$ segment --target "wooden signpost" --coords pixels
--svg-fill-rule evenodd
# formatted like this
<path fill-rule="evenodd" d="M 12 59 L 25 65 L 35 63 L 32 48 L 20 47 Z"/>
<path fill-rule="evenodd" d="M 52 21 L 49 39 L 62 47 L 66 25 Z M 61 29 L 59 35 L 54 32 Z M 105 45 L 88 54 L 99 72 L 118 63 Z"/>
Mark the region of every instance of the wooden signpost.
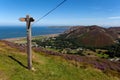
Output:
<path fill-rule="evenodd" d="M 19 20 L 22 22 L 26 22 L 27 36 L 27 58 L 28 56 L 27 60 L 28 64 L 28 69 L 31 70 L 32 68 L 32 51 L 31 47 L 32 49 L 31 40 L 31 22 L 34 22 L 34 19 L 28 15 L 26 15 L 26 18 L 20 18 Z"/>

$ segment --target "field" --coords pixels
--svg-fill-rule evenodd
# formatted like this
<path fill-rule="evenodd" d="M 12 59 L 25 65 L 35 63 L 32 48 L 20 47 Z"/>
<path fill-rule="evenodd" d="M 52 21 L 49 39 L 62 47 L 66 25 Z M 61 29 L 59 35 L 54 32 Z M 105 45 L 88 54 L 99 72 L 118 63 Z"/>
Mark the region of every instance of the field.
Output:
<path fill-rule="evenodd" d="M 45 53 L 41 53 L 33 52 L 33 66 L 34 70 L 33 71 L 29 71 L 27 68 L 26 58 L 26 53 L 23 52 L 17 49 L 13 48 L 12 48 L 4 43 L 5 42 L 0 42 L 0 80 L 119 80 L 119 78 L 111 76 L 109 76 L 105 74 L 101 71 L 97 69 L 90 67 L 85 68 L 81 67 L 77 67 L 71 63 L 71 62 L 60 57 L 54 56 L 49 56 L 43 54 Z"/>

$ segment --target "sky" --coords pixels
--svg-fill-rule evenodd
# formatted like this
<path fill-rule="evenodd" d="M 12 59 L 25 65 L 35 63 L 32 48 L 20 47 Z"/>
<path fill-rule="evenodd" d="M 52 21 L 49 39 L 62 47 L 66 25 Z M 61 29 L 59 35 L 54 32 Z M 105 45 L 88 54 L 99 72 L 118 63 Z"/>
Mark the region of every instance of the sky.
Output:
<path fill-rule="evenodd" d="M 67 0 L 66 2 L 54 11 L 44 18 L 38 22 L 33 25 L 39 25 L 41 26 L 46 25 L 44 26 L 48 25 L 52 26 L 53 25 L 61 26 L 62 25 L 71 25 L 69 26 L 78 25 L 94 25 L 111 26 L 120 26 L 120 0 Z M 0 0 L 0 25 L 25 25 L 25 22 L 21 22 L 20 23 L 19 18 L 24 17 L 28 14 L 34 18 L 36 20 L 37 20 L 45 14 L 56 6 L 61 2 L 64 0 Z"/>

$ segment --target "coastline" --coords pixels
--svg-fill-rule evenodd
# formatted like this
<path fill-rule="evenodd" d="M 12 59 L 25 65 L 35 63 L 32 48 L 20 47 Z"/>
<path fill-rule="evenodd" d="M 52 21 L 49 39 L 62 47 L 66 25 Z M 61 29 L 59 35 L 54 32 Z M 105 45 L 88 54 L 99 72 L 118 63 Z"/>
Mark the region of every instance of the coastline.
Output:
<path fill-rule="evenodd" d="M 32 36 L 32 38 L 41 37 L 39 36 L 51 37 L 55 37 L 60 35 L 62 33 L 57 33 L 55 34 L 48 34 L 42 35 Z M 10 38 L 2 39 L 0 40 L 11 41 L 17 41 L 22 39 L 26 39 L 26 37 L 17 37 L 15 38 Z"/>

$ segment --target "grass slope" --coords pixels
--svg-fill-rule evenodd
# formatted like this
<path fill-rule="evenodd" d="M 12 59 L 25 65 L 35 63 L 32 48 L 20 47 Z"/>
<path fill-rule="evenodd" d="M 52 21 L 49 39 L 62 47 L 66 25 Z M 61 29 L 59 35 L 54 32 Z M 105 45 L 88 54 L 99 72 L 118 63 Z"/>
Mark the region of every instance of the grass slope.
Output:
<path fill-rule="evenodd" d="M 30 71 L 25 68 L 27 66 L 26 59 L 27 57 L 25 53 L 19 51 L 19 50 L 12 48 L 8 46 L 2 42 L 0 42 L 0 80 L 120 80 L 116 77 L 108 76 L 103 73 L 99 70 L 92 68 L 89 67 L 84 69 L 85 68 L 76 67 L 70 63 L 70 62 L 63 59 L 59 57 L 50 56 L 46 56 L 41 53 L 37 53 L 33 52 L 33 66 L 35 69 L 35 71 Z"/>

